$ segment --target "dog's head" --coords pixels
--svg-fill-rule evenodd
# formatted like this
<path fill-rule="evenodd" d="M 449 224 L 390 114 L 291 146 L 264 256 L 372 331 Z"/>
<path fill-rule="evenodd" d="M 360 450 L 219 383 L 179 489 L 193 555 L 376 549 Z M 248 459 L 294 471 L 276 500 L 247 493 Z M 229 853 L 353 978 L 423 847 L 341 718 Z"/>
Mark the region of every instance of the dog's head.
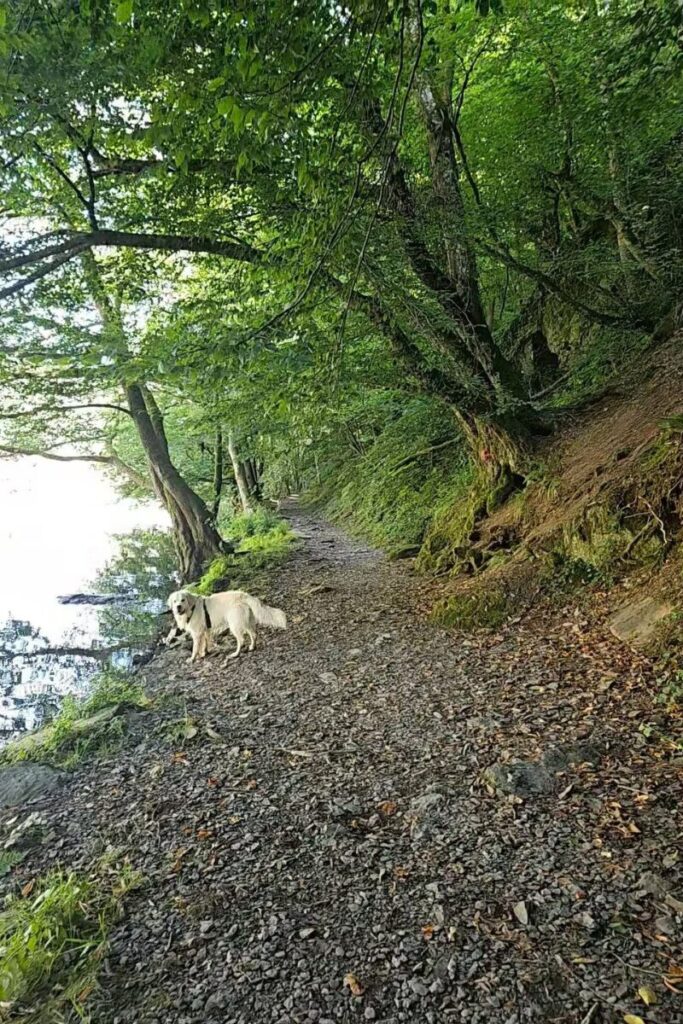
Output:
<path fill-rule="evenodd" d="M 171 594 L 168 599 L 168 605 L 172 612 L 177 622 L 185 622 L 189 620 L 197 604 L 197 597 L 187 591 L 181 590 Z"/>

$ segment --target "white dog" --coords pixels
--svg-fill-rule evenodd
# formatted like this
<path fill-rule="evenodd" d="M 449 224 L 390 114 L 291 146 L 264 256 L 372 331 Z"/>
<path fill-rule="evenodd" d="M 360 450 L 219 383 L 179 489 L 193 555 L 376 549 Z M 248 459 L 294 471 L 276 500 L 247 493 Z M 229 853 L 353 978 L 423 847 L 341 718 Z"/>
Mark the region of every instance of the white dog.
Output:
<path fill-rule="evenodd" d="M 204 657 L 212 648 L 212 633 L 219 633 L 228 629 L 237 640 L 237 648 L 229 657 L 238 657 L 244 640 L 248 636 L 250 643 L 249 650 L 253 650 L 255 642 L 255 628 L 257 624 L 284 629 L 288 623 L 284 611 L 264 605 L 259 599 L 241 591 L 228 591 L 204 597 L 180 589 L 169 596 L 168 603 L 178 628 L 191 636 L 193 642 L 191 662 Z M 176 632 L 176 627 L 172 627 L 164 643 L 170 643 Z"/>

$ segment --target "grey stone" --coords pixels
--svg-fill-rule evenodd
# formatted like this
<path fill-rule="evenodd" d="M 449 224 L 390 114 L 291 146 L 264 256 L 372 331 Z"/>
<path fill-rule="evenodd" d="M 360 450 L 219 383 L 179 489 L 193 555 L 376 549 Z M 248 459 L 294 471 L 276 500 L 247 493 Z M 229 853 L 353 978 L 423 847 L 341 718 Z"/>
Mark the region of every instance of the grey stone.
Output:
<path fill-rule="evenodd" d="M 0 768 L 0 807 L 7 807 L 19 806 L 29 802 L 48 795 L 56 790 L 64 781 L 65 773 L 45 765 L 26 762 L 13 765 L 4 766 Z"/>
<path fill-rule="evenodd" d="M 674 606 L 667 602 L 653 597 L 646 597 L 629 604 L 617 611 L 609 621 L 610 630 L 619 639 L 636 647 L 645 645 L 652 637 L 659 623 L 674 611 Z"/>
<path fill-rule="evenodd" d="M 554 788 L 554 778 L 542 765 L 531 762 L 524 762 L 520 761 L 507 764 L 496 764 L 485 770 L 485 777 L 495 789 L 501 792 L 525 798 L 536 795 L 551 793 Z"/>

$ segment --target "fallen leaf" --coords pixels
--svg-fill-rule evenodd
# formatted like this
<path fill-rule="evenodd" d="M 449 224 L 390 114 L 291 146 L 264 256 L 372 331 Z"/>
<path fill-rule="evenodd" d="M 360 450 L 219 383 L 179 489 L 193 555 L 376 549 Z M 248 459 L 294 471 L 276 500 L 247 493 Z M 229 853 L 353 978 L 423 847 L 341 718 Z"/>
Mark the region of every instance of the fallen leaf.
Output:
<path fill-rule="evenodd" d="M 26 897 L 31 893 L 34 888 L 35 884 L 35 879 L 31 879 L 28 883 L 25 884 L 21 890 L 21 896 Z"/>
<path fill-rule="evenodd" d="M 625 1024 L 645 1024 L 644 1020 L 640 1016 L 631 1014 L 626 1014 L 623 1019 Z"/>
<path fill-rule="evenodd" d="M 524 901 L 520 901 L 513 906 L 513 912 L 518 921 L 525 926 L 529 923 L 529 918 L 526 905 Z"/>
<path fill-rule="evenodd" d="M 381 803 L 378 808 L 380 812 L 384 815 L 388 817 L 395 815 L 398 809 L 398 805 L 394 801 L 388 800 Z"/>
<path fill-rule="evenodd" d="M 178 872 L 181 867 L 181 861 L 186 855 L 189 851 L 189 848 L 181 848 L 176 851 L 174 856 L 175 858 L 171 868 L 172 872 Z"/>
<path fill-rule="evenodd" d="M 421 931 L 423 936 L 426 940 L 430 940 L 434 933 L 436 926 L 431 923 L 427 923 L 421 927 Z"/>
<path fill-rule="evenodd" d="M 344 977 L 343 981 L 345 986 L 349 988 L 351 992 L 354 996 L 362 996 L 364 991 L 363 987 L 356 976 L 352 973 L 347 973 Z"/>
<path fill-rule="evenodd" d="M 216 740 L 220 740 L 221 738 L 220 734 L 214 729 L 210 726 L 206 724 L 205 729 L 206 734 L 212 739 Z"/>
<path fill-rule="evenodd" d="M 212 831 L 208 829 L 204 828 L 200 828 L 197 832 L 197 838 L 201 840 L 207 839 L 213 835 Z"/>
<path fill-rule="evenodd" d="M 643 986 L 638 989 L 638 995 L 645 1004 L 647 1006 L 654 1005 L 657 1001 L 656 993 L 650 988 L 646 986 Z"/>
<path fill-rule="evenodd" d="M 197 735 L 198 731 L 197 726 L 190 722 L 189 722 L 184 726 L 182 734 L 184 738 L 188 739 L 192 739 Z"/>
<path fill-rule="evenodd" d="M 408 877 L 410 873 L 410 869 L 406 867 L 398 865 L 393 868 L 393 873 L 396 878 L 402 879 Z"/>

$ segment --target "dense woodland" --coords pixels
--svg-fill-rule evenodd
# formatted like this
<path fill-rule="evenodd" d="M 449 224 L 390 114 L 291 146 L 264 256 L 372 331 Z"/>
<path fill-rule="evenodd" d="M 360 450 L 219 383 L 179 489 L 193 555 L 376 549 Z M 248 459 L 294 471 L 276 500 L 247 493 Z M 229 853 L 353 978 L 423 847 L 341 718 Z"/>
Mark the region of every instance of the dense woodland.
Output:
<path fill-rule="evenodd" d="M 641 351 L 673 335 L 680 315 L 683 192 L 681 4 L 676 0 L 388 0 L 353 3 L 166 0 L 11 0 L 0 7 L 1 310 L 1 451 L 102 462 L 131 494 L 156 494 L 171 515 L 182 576 L 191 580 L 223 548 L 221 517 L 295 490 L 306 492 L 393 552 L 419 546 L 433 516 L 448 514 L 478 481 L 486 481 L 489 509 L 521 487 L 533 471 L 537 442 L 563 430 L 562 410 L 579 406 L 633 366 Z"/>

